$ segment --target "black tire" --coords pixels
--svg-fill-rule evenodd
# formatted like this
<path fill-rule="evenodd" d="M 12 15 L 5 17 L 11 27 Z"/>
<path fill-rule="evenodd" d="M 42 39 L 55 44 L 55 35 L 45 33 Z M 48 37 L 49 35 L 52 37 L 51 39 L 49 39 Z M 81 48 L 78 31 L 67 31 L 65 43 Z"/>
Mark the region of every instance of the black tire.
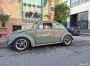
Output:
<path fill-rule="evenodd" d="M 63 40 L 63 44 L 64 46 L 68 46 L 72 44 L 72 40 L 73 40 L 71 35 L 66 35 Z"/>
<path fill-rule="evenodd" d="M 24 51 L 28 49 L 30 45 L 29 43 L 30 43 L 28 39 L 26 38 L 25 38 L 22 37 L 18 38 L 13 42 L 12 47 L 17 51 Z"/>

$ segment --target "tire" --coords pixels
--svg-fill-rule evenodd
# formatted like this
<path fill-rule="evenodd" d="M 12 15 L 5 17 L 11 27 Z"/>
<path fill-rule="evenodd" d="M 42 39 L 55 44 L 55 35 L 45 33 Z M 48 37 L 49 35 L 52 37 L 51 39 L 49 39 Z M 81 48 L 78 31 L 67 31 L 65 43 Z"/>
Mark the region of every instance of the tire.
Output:
<path fill-rule="evenodd" d="M 27 38 L 19 37 L 21 38 L 17 38 L 13 43 L 13 45 L 12 45 L 15 50 L 20 51 L 24 51 L 29 48 L 30 44 L 28 43 L 30 43 L 28 39 Z"/>
<path fill-rule="evenodd" d="M 63 40 L 63 44 L 64 46 L 68 46 L 72 44 L 72 40 L 73 40 L 71 35 L 66 35 Z"/>

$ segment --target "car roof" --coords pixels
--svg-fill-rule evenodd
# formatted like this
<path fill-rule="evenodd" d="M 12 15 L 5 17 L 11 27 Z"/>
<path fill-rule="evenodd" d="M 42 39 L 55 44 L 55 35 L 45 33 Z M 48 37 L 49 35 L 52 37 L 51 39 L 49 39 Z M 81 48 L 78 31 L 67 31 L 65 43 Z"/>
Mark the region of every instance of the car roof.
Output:
<path fill-rule="evenodd" d="M 39 23 L 43 22 L 46 23 L 44 22 L 48 23 L 52 22 L 55 23 L 59 23 L 59 22 L 52 20 L 53 21 L 49 20 L 46 20 L 48 21 L 44 20 L 42 21 L 38 21 Z M 60 22 L 60 24 L 61 24 L 61 23 Z"/>

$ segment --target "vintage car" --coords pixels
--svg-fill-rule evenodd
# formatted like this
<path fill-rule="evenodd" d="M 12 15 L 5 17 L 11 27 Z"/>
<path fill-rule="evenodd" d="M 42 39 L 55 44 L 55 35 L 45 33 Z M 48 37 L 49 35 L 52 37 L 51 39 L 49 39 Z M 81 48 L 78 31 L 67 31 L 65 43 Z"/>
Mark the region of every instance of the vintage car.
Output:
<path fill-rule="evenodd" d="M 7 40 L 8 46 L 14 47 L 13 48 L 18 51 L 23 51 L 29 48 L 29 47 L 33 47 L 43 45 L 54 44 L 58 44 L 56 43 L 61 44 L 62 44 L 66 46 L 68 46 L 72 44 L 72 40 L 73 40 L 72 36 L 63 25 L 55 21 L 37 21 L 39 22 L 35 22 L 32 27 L 32 28 L 25 30 L 20 30 L 13 32 L 8 38 L 8 42 Z"/>

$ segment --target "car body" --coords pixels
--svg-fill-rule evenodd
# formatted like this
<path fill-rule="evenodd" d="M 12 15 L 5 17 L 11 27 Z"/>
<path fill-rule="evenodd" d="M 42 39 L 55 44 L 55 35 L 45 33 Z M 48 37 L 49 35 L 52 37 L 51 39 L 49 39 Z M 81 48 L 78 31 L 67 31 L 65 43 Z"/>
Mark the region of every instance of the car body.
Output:
<path fill-rule="evenodd" d="M 8 42 L 7 40 L 8 45 L 14 47 L 16 50 L 21 51 L 26 50 L 29 46 L 33 47 L 43 45 L 54 44 L 58 43 L 62 43 L 67 46 L 71 44 L 72 42 L 72 38 L 73 40 L 72 36 L 66 29 L 63 25 L 55 21 L 37 21 L 39 22 L 35 22 L 33 26 L 32 27 L 32 28 L 25 30 L 20 30 L 13 32 L 8 38 Z M 24 46 L 26 47 L 23 47 Z"/>
<path fill-rule="evenodd" d="M 77 27 L 71 27 L 69 28 L 66 29 L 73 35 L 76 36 L 80 35 L 80 29 Z"/>

